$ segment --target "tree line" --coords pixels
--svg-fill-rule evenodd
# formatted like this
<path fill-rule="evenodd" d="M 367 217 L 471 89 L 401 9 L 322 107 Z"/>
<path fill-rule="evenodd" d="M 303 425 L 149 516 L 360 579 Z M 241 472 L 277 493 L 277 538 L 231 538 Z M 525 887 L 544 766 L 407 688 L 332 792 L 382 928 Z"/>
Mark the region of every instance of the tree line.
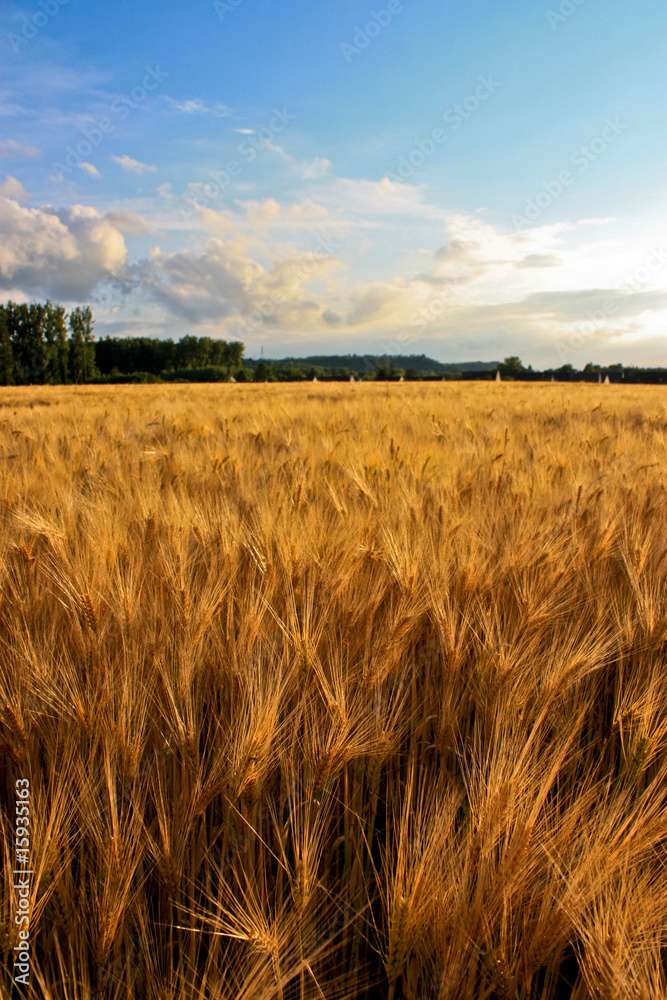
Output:
<path fill-rule="evenodd" d="M 44 303 L 17 304 L 11 301 L 0 305 L 0 385 L 43 384 L 76 384 L 131 379 L 142 381 L 182 378 L 205 381 L 229 378 L 242 364 L 244 345 L 239 342 L 228 342 L 207 337 L 184 336 L 177 342 L 146 337 L 95 339 L 93 333 L 94 320 L 90 307 L 75 307 L 68 315 L 64 307 L 48 301 Z"/>
<path fill-rule="evenodd" d="M 244 382 L 327 380 L 386 380 L 493 379 L 498 371 L 503 379 L 520 380 L 593 381 L 602 380 L 667 384 L 667 368 L 627 368 L 620 364 L 601 366 L 588 362 L 580 372 L 570 364 L 538 372 L 515 356 L 505 358 L 503 362 L 476 362 L 448 364 L 423 356 L 334 355 L 270 360 L 244 358 L 244 346 L 241 342 L 186 335 L 178 340 L 136 337 L 94 339 L 92 310 L 88 306 L 73 308 L 68 316 L 64 307 L 51 302 L 19 304 L 11 302 L 0 304 L 0 385 L 179 381 L 206 382 L 234 380 Z"/>
<path fill-rule="evenodd" d="M 244 346 L 241 342 L 232 342 L 206 337 L 197 337 L 188 335 L 175 342 L 171 339 L 161 340 L 147 337 L 133 338 L 113 338 L 107 337 L 96 342 L 96 361 L 101 375 L 122 374 L 126 375 L 143 373 L 155 376 L 175 375 L 181 372 L 205 372 L 209 370 L 232 374 L 238 369 L 242 362 Z"/>
<path fill-rule="evenodd" d="M 93 319 L 90 307 L 76 307 L 67 315 L 64 308 L 49 301 L 45 303 L 18 304 L 11 302 L 0 306 L 0 385 L 77 383 L 91 381 L 98 374 L 95 361 L 95 346 L 92 333 Z"/>

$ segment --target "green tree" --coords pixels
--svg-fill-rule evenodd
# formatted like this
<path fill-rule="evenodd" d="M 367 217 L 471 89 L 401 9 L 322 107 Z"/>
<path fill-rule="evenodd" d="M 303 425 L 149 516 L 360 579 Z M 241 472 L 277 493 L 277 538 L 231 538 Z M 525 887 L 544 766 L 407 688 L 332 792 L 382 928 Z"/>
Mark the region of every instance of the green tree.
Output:
<path fill-rule="evenodd" d="M 499 369 L 503 375 L 506 374 L 512 375 L 526 371 L 526 370 L 521 360 L 518 356 L 505 357 L 503 364 L 499 365 Z"/>
<path fill-rule="evenodd" d="M 7 315 L 13 353 L 15 381 L 20 384 L 40 384 L 44 382 L 46 363 L 46 342 L 44 336 L 45 307 L 40 304 L 16 304 L 9 302 L 7 308 Z"/>
<path fill-rule="evenodd" d="M 230 365 L 234 368 L 241 366 L 243 360 L 244 350 L 244 344 L 239 341 L 232 341 L 227 344 Z"/>
<path fill-rule="evenodd" d="M 88 382 L 98 374 L 95 362 L 95 348 L 92 329 L 93 325 L 93 319 L 90 307 L 76 307 L 70 314 L 69 321 L 70 333 L 69 370 L 70 377 L 76 384 Z"/>
<path fill-rule="evenodd" d="M 207 366 L 209 363 L 211 338 L 198 338 L 190 335 L 186 335 L 179 340 L 175 348 L 175 369 L 199 368 Z"/>
<path fill-rule="evenodd" d="M 263 382 L 268 381 L 271 374 L 272 374 L 271 367 L 266 361 L 260 360 L 255 368 L 254 377 L 254 381 L 259 382 Z"/>
<path fill-rule="evenodd" d="M 7 312 L 4 306 L 0 306 L 0 384 L 5 385 L 12 385 L 14 382 L 14 362 Z"/>
<path fill-rule="evenodd" d="M 45 381 L 51 384 L 63 384 L 68 382 L 68 360 L 69 348 L 65 318 L 65 309 L 61 306 L 54 306 L 52 302 L 47 301 L 45 306 L 44 325 L 44 335 L 46 347 Z"/>
<path fill-rule="evenodd" d="M 390 379 L 395 376 L 396 372 L 395 368 L 392 362 L 388 361 L 385 359 L 381 359 L 376 363 L 375 370 L 374 380 L 381 381 L 385 381 Z"/>

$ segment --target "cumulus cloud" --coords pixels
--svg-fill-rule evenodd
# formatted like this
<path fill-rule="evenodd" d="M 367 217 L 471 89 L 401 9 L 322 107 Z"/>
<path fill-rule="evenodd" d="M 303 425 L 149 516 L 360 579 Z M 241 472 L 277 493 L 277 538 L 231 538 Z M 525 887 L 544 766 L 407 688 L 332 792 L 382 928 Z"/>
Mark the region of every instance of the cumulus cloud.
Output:
<path fill-rule="evenodd" d="M 620 240 L 582 241 L 581 234 L 610 220 L 561 223 L 510 234 L 476 216 L 443 214 L 425 201 L 423 192 L 408 185 L 329 178 L 314 197 L 292 202 L 273 199 L 237 201 L 234 207 L 217 210 L 202 208 L 193 216 L 210 236 L 200 248 L 164 252 L 156 249 L 134 267 L 133 280 L 166 316 L 244 339 L 254 334 L 275 336 L 281 343 L 335 336 L 341 340 L 363 337 L 366 343 L 400 343 L 402 350 L 442 350 L 444 343 L 480 353 L 527 349 L 533 359 L 591 314 L 604 310 L 608 319 L 596 334 L 601 344 L 627 334 L 667 307 L 667 298 L 655 288 L 609 290 L 599 278 L 621 267 L 628 251 Z M 386 245 L 391 266 L 394 243 L 414 230 L 416 220 L 434 234 L 433 249 L 420 249 L 412 258 L 421 265 L 410 273 L 403 268 L 383 278 L 363 280 L 356 264 L 366 250 Z M 341 247 L 341 233 L 355 237 L 351 248 Z M 330 234 L 317 251 L 317 232 Z"/>
<path fill-rule="evenodd" d="M 143 163 L 132 158 L 125 154 L 120 156 L 112 155 L 111 160 L 119 165 L 123 170 L 136 173 L 140 175 L 146 172 L 156 172 L 157 168 L 153 165 Z"/>
<path fill-rule="evenodd" d="M 293 236 L 315 242 L 317 234 L 323 229 L 336 228 L 338 224 L 337 220 L 331 218 L 327 208 L 308 197 L 299 202 L 281 203 L 276 199 L 237 201 L 235 208 L 214 209 L 197 203 L 198 191 L 204 194 L 206 185 L 189 184 L 186 193 L 195 201 L 195 206 L 189 208 L 190 217 L 198 220 L 205 232 L 221 237 L 238 234 L 257 242 L 261 239 L 264 245 L 269 237 L 286 252 L 288 239 Z"/>
<path fill-rule="evenodd" d="M 428 201 L 428 188 L 417 185 L 333 176 L 327 163 L 296 159 L 275 145 L 294 197 L 252 197 L 249 181 L 224 208 L 214 209 L 211 196 L 187 213 L 169 184 L 159 186 L 152 201 L 162 246 L 129 264 L 124 237 L 140 237 L 155 232 L 145 219 L 129 211 L 100 213 L 79 206 L 56 212 L 51 206 L 32 211 L 6 199 L 0 210 L 0 285 L 31 295 L 38 291 L 60 298 L 87 298 L 97 286 L 121 281 L 129 321 L 134 296 L 139 292 L 145 321 L 164 323 L 163 332 L 177 334 L 187 325 L 245 340 L 255 334 L 272 338 L 276 350 L 308 343 L 321 349 L 335 337 L 337 343 L 383 349 L 389 341 L 409 351 L 479 357 L 518 353 L 536 364 L 538 356 L 555 362 L 555 344 L 595 314 L 604 315 L 589 343 L 603 346 L 656 330 L 667 312 L 667 253 L 661 252 L 648 269 L 643 265 L 648 250 L 646 233 L 632 240 L 609 219 L 566 220 L 513 233 L 477 214 L 449 213 Z M 141 171 L 153 168 L 125 156 L 113 158 L 124 169 Z M 624 272 L 637 275 L 636 287 L 622 284 Z M 666 274 L 652 274 L 661 259 Z M 185 194 L 197 193 L 194 182 Z"/>
<path fill-rule="evenodd" d="M 50 206 L 30 209 L 22 207 L 12 199 L 0 198 L 0 286 L 4 289 L 20 289 L 27 294 L 44 294 L 69 301 L 87 299 L 99 281 L 118 272 L 125 265 L 127 250 L 122 232 L 111 220 L 89 207 L 78 205 L 57 211 Z"/>
<path fill-rule="evenodd" d="M 194 324 L 213 322 L 220 323 L 231 317 L 242 318 L 259 312 L 269 326 L 276 327 L 285 324 L 295 324 L 300 327 L 305 314 L 311 320 L 324 311 L 307 290 L 309 283 L 330 273 L 338 266 L 331 256 L 309 252 L 296 252 L 288 256 L 272 258 L 265 266 L 252 256 L 253 242 L 243 238 L 227 240 L 212 237 L 201 251 L 195 252 L 186 250 L 168 254 L 157 252 L 139 266 L 143 288 L 173 314 Z"/>
<path fill-rule="evenodd" d="M 381 323 L 395 326 L 397 320 L 401 321 L 405 315 L 405 308 L 411 304 L 411 286 L 400 283 L 374 282 L 365 287 L 355 290 L 351 297 L 351 305 L 346 317 L 346 323 L 350 326 L 355 327 Z"/>
<path fill-rule="evenodd" d="M 309 199 L 288 205 L 282 205 L 275 199 L 271 198 L 263 201 L 248 201 L 239 203 L 245 211 L 251 223 L 257 227 L 268 227 L 301 225 L 313 220 L 320 222 L 325 219 L 328 213 L 326 208 Z"/>
<path fill-rule="evenodd" d="M 11 175 L 7 175 L 5 182 L 0 185 L 0 196 L 11 198 L 19 202 L 30 200 L 28 195 L 20 181 Z"/>

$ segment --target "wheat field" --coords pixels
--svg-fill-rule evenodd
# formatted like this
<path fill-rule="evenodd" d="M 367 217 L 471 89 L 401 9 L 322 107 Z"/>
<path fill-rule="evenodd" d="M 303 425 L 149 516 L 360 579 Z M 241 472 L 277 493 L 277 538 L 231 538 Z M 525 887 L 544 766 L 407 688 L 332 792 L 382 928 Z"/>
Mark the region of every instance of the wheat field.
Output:
<path fill-rule="evenodd" d="M 663 998 L 667 993 L 667 587 L 667 399 L 662 388 L 548 384 L 321 384 L 0 389 L 0 714 L 3 877 L 0 902 L 1 997 L 12 997 L 10 957 L 17 943 L 13 881 L 15 781 L 28 777 L 32 794 L 31 996 L 52 1000 L 294 1000 L 349 997 L 424 1000 Z"/>

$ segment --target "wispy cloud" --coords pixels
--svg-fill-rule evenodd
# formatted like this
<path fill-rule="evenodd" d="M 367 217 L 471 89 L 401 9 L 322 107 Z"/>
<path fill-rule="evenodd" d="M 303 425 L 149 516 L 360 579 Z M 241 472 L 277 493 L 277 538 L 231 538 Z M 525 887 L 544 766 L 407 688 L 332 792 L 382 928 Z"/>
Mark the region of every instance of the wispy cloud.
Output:
<path fill-rule="evenodd" d="M 12 100 L 7 100 L 0 97 L 0 116 L 12 118 L 28 118 L 35 117 L 35 112 L 27 106 Z"/>
<path fill-rule="evenodd" d="M 199 99 L 188 99 L 180 100 L 167 96 L 165 100 L 178 112 L 191 115 L 209 115 L 215 117 L 228 117 L 233 114 L 233 110 L 224 104 L 217 102 L 209 104 Z"/>
<path fill-rule="evenodd" d="M 95 178 L 101 178 L 102 176 L 98 169 L 92 164 L 83 161 L 78 164 L 79 168 L 91 176 Z"/>
<path fill-rule="evenodd" d="M 285 162 L 290 164 L 298 175 L 304 180 L 316 179 L 325 175 L 331 169 L 331 162 L 329 159 L 317 156 L 309 160 L 301 160 L 286 151 L 277 143 L 275 143 L 270 140 L 265 140 L 262 145 L 282 158 Z"/>
<path fill-rule="evenodd" d="M 14 140 L 11 139 L 0 142 L 0 158 L 12 160 L 28 160 L 39 159 L 43 154 L 39 148 L 32 146 L 25 146 Z"/>
<path fill-rule="evenodd" d="M 154 233 L 155 229 L 153 225 L 136 213 L 129 210 L 122 211 L 111 211 L 106 213 L 105 220 L 124 234 L 132 236 L 137 236 L 148 233 Z"/>
<path fill-rule="evenodd" d="M 146 172 L 151 172 L 155 173 L 157 169 L 156 166 L 143 163 L 132 158 L 125 154 L 118 156 L 111 156 L 111 160 L 120 166 L 123 170 L 136 173 L 140 175 Z"/>

